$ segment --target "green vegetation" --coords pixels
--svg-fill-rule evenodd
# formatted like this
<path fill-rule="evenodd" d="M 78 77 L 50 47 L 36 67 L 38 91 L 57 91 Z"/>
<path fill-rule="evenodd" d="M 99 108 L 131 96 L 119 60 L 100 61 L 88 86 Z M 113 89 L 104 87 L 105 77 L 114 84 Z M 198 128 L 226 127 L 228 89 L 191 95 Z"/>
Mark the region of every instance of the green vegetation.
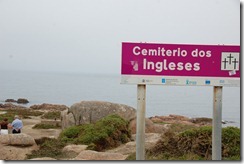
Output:
<path fill-rule="evenodd" d="M 185 131 L 191 129 L 195 129 L 198 127 L 191 125 L 187 125 L 178 123 L 174 123 L 170 125 L 170 129 L 168 129 L 172 132 L 177 133 Z"/>
<path fill-rule="evenodd" d="M 151 149 L 146 151 L 146 159 L 149 160 L 211 160 L 212 148 L 212 127 L 205 126 L 205 127 L 190 129 L 184 131 L 180 133 L 178 133 L 171 131 L 166 132 L 162 137 L 162 138 L 156 145 L 156 146 Z M 240 160 L 240 129 L 235 127 L 227 127 L 222 129 L 222 160 Z M 135 154 L 131 154 L 126 160 L 135 160 Z"/>
<path fill-rule="evenodd" d="M 43 157 L 49 157 L 59 159 L 65 157 L 65 155 L 66 154 L 62 153 L 62 149 L 65 145 L 64 143 L 59 141 L 59 140 L 51 138 L 45 138 L 45 137 L 39 140 L 36 140 L 36 143 L 40 146 L 39 150 L 33 150 L 31 154 L 27 154 L 27 159 Z"/>
<path fill-rule="evenodd" d="M 79 126 L 74 126 L 67 129 L 63 131 L 60 135 L 60 139 L 62 142 L 78 144 L 84 144 L 88 145 L 88 149 L 99 151 L 119 146 L 119 145 L 127 142 L 130 141 L 131 135 L 131 133 L 128 128 L 128 122 L 124 120 L 124 119 L 117 115 L 110 115 L 106 117 L 105 117 L 94 124 L 87 124 Z"/>
<path fill-rule="evenodd" d="M 15 115 L 19 115 L 22 118 L 31 118 L 28 116 L 39 116 L 43 114 L 43 112 L 31 110 L 29 109 L 9 109 L 7 110 L 3 110 L 1 111 L 6 112 L 5 114 L 1 114 L 0 117 L 0 121 L 4 119 L 5 118 L 9 119 L 8 120 L 8 122 L 12 122 L 14 118 Z"/>
<path fill-rule="evenodd" d="M 131 133 L 128 127 L 128 122 L 117 115 L 110 115 L 92 124 L 86 124 L 70 127 L 62 131 L 58 139 L 54 139 L 44 138 L 40 140 L 36 140 L 37 144 L 40 145 L 40 149 L 32 152 L 32 154 L 27 156 L 28 158 L 45 157 L 50 157 L 58 159 L 63 159 L 68 155 L 62 153 L 62 148 L 68 144 L 83 144 L 88 145 L 88 149 L 99 151 L 104 151 L 118 146 L 129 141 L 131 137 Z M 201 127 L 197 127 L 189 125 L 177 124 L 172 124 L 170 129 L 162 135 L 161 139 L 153 148 L 146 150 L 146 160 L 211 160 L 212 148 L 212 127 L 207 126 Z M 222 129 L 222 160 L 240 160 L 240 129 L 235 127 L 227 127 Z M 136 156 L 135 153 L 129 156 L 126 160 L 135 160 Z M 37 125 L 43 128 L 49 125 Z"/>
<path fill-rule="evenodd" d="M 48 112 L 46 113 L 42 116 L 40 117 L 43 119 L 59 119 L 61 116 L 61 112 L 59 111 L 51 111 L 53 112 Z"/>
<path fill-rule="evenodd" d="M 31 128 L 35 129 L 57 129 L 61 128 L 61 127 L 57 125 L 47 124 L 39 123 L 41 124 L 37 124 Z"/>
<path fill-rule="evenodd" d="M 58 139 L 43 138 L 39 140 L 36 140 L 36 144 L 40 145 L 40 149 L 32 152 L 32 154 L 28 155 L 26 159 L 41 157 L 51 157 L 57 159 L 64 159 L 67 154 L 62 153 L 63 147 L 70 143 L 75 144 L 85 144 L 89 146 L 88 149 L 92 149 L 98 151 L 100 151 L 114 147 L 116 147 L 123 143 L 125 143 L 129 141 L 131 137 L 131 133 L 128 129 L 128 122 L 124 120 L 124 119 L 117 115 L 110 115 L 98 121 L 94 124 L 86 124 L 77 126 L 73 126 L 66 129 L 62 131 Z"/>

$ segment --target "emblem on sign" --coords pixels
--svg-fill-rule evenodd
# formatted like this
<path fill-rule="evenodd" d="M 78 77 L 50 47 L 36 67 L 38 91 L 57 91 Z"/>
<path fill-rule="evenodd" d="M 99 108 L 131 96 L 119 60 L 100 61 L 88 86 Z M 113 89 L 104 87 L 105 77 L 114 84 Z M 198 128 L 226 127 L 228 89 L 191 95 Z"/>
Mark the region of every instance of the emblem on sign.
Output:
<path fill-rule="evenodd" d="M 136 61 L 131 61 L 131 66 L 132 64 L 133 68 L 134 71 L 138 71 L 138 62 Z"/>
<path fill-rule="evenodd" d="M 239 53 L 227 52 L 222 52 L 221 59 L 221 70 L 229 70 L 227 71 L 239 70 Z"/>

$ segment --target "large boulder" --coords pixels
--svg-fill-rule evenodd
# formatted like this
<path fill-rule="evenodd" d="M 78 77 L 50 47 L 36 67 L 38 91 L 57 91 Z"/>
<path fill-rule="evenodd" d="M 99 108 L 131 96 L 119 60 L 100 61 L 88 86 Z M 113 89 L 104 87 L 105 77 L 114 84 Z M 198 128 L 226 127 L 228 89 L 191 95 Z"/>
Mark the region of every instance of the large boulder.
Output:
<path fill-rule="evenodd" d="M 27 156 L 27 154 L 31 154 L 33 150 L 37 150 L 39 149 L 37 145 L 25 147 L 19 146 L 13 146 L 5 145 L 0 143 L 0 160 L 25 160 Z"/>
<path fill-rule="evenodd" d="M 119 153 L 114 153 L 102 152 L 98 152 L 90 150 L 84 150 L 86 151 L 82 151 L 78 156 L 73 159 L 76 160 L 125 160 L 127 157 L 127 155 L 123 155 Z"/>
<path fill-rule="evenodd" d="M 14 134 L 0 135 L 0 143 L 5 145 L 18 146 L 23 146 L 23 147 L 27 146 L 31 146 L 36 145 L 36 143 L 33 137 L 29 135 L 22 133 L 18 134 Z"/>
<path fill-rule="evenodd" d="M 61 111 L 61 125 L 62 129 L 64 129 L 71 126 L 75 125 L 75 121 L 74 117 L 72 113 L 68 113 L 68 109 L 67 109 L 63 111 Z"/>
<path fill-rule="evenodd" d="M 113 103 L 109 102 L 95 101 L 82 101 L 80 102 L 75 104 L 70 107 L 67 114 L 72 113 L 75 123 L 75 125 L 86 124 L 90 123 L 94 123 L 104 117 L 111 114 L 116 114 L 129 121 L 129 120 L 133 119 L 136 115 L 136 111 L 135 109 L 131 107 L 126 105 Z"/>

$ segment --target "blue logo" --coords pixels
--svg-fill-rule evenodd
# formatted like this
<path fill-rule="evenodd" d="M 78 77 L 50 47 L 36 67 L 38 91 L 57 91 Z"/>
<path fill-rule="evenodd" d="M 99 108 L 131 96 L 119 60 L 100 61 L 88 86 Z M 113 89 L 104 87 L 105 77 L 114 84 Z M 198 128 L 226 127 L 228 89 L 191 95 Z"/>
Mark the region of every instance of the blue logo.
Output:
<path fill-rule="evenodd" d="M 166 79 L 163 78 L 162 81 L 163 85 L 164 84 L 166 83 Z"/>
<path fill-rule="evenodd" d="M 210 83 L 210 80 L 206 80 L 205 83 L 206 85 L 210 85 L 211 81 Z"/>
<path fill-rule="evenodd" d="M 192 81 L 187 79 L 186 81 L 186 85 L 196 85 L 198 83 L 196 81 Z"/>
<path fill-rule="evenodd" d="M 218 82 L 222 83 L 225 83 L 225 80 L 221 80 Z"/>

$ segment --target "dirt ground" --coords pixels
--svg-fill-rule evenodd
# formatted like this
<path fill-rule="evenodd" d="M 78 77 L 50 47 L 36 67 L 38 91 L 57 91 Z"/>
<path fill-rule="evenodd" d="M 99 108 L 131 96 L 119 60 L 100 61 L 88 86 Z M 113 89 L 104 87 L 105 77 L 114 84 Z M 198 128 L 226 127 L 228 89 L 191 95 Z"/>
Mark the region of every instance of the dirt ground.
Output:
<path fill-rule="evenodd" d="M 35 139 L 38 139 L 43 137 L 56 138 L 58 137 L 61 131 L 61 129 L 32 129 L 32 127 L 36 124 L 41 123 L 41 119 L 40 116 L 36 117 L 32 116 L 31 119 L 25 119 L 21 120 L 23 121 L 23 127 L 22 132 L 31 136 Z"/>

